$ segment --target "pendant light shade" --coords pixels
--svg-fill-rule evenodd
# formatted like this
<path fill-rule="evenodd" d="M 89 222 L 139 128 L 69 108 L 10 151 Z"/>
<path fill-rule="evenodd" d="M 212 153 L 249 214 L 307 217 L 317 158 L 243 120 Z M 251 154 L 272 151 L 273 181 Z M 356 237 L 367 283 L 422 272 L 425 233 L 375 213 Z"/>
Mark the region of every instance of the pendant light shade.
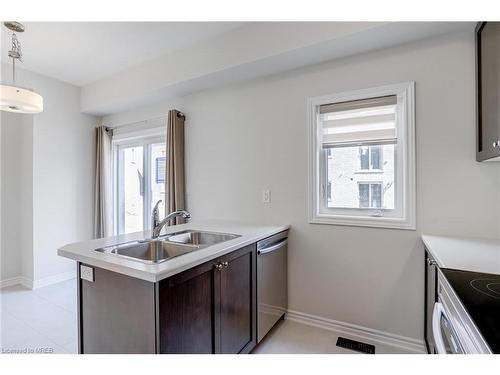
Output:
<path fill-rule="evenodd" d="M 43 97 L 39 94 L 31 90 L 14 86 L 4 85 L 0 85 L 0 110 L 4 111 L 20 113 L 39 113 L 43 111 Z"/>
<path fill-rule="evenodd" d="M 22 113 L 39 113 L 43 111 L 43 97 L 39 94 L 31 90 L 17 86 L 16 85 L 16 61 L 22 62 L 22 56 L 21 45 L 17 37 L 16 33 L 23 33 L 25 30 L 25 26 L 18 22 L 12 21 L 8 22 L 4 22 L 4 26 L 12 32 L 12 41 L 11 48 L 8 52 L 8 56 L 12 59 L 12 85 L 0 84 L 0 110 L 2 111 Z"/>

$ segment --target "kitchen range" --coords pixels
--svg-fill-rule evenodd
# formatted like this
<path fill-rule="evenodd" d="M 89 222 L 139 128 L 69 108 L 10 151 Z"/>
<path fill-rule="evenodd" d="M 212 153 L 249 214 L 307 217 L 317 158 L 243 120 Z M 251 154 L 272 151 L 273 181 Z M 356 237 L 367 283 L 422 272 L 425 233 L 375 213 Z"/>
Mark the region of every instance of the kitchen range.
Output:
<path fill-rule="evenodd" d="M 287 238 L 289 226 L 261 226 L 216 222 L 203 222 L 184 224 L 168 227 L 160 235 L 160 228 L 166 223 L 153 220 L 156 230 L 134 233 L 67 245 L 60 249 L 57 254 L 78 261 L 78 337 L 79 353 L 249 353 L 279 320 L 283 318 L 287 308 Z M 179 212 L 179 216 L 190 217 L 187 212 Z"/>
<path fill-rule="evenodd" d="M 441 354 L 448 353 L 458 354 L 479 353 L 500 353 L 500 240 L 473 239 L 423 235 L 422 239 L 425 246 L 426 271 L 425 276 L 425 317 L 424 334 L 428 352 Z M 500 157 L 500 114 L 498 110 L 498 95 L 500 88 L 497 80 L 491 78 L 497 76 L 500 59 L 499 49 L 500 33 L 500 22 L 478 22 L 475 29 L 476 87 L 476 161 L 498 161 Z"/>
<path fill-rule="evenodd" d="M 428 352 L 432 354 L 479 354 L 500 353 L 500 241 L 442 237 L 425 235 L 422 237 L 426 250 L 426 293 L 425 336 Z"/>

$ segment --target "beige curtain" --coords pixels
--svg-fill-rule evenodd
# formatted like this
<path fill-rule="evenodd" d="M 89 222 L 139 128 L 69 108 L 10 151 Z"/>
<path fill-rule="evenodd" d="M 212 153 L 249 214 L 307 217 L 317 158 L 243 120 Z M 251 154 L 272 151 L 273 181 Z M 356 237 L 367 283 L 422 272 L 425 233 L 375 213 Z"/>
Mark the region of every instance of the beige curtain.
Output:
<path fill-rule="evenodd" d="M 166 143 L 167 158 L 166 179 L 166 195 L 165 199 L 166 205 L 166 213 L 185 209 L 185 184 L 184 161 L 184 128 L 185 116 L 180 112 L 176 110 L 170 110 L 168 115 Z M 180 224 L 186 222 L 181 218 L 177 218 L 171 224 Z"/>
<path fill-rule="evenodd" d="M 113 235 L 112 234 L 112 175 L 112 130 L 103 126 L 95 128 L 95 169 L 94 192 L 94 237 L 99 238 Z"/>

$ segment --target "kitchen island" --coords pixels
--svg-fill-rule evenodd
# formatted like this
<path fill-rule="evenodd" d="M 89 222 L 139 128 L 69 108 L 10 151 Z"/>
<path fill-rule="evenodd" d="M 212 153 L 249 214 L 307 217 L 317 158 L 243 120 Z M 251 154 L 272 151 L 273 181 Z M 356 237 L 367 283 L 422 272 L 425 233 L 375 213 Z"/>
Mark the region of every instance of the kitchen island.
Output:
<path fill-rule="evenodd" d="M 192 223 L 167 227 L 159 240 L 166 240 L 175 233 L 201 232 L 232 235 L 222 242 L 206 245 L 160 262 L 154 262 L 122 256 L 104 249 L 115 249 L 122 244 L 131 243 L 139 244 L 150 237 L 149 231 L 99 239 L 67 245 L 58 250 L 58 255 L 75 260 L 78 265 L 78 311 L 79 353 L 249 353 L 255 346 L 257 341 L 256 264 L 256 242 L 287 230 L 290 226 L 261 226 L 212 221 Z"/>

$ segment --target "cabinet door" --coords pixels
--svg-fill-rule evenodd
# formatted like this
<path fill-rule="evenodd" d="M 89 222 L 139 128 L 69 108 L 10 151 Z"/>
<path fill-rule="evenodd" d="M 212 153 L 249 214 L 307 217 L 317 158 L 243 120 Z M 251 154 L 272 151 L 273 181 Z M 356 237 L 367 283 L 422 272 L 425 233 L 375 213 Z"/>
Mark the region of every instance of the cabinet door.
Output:
<path fill-rule="evenodd" d="M 500 82 L 498 78 L 498 73 L 500 69 L 500 22 L 485 22 L 479 23 L 476 30 L 477 34 L 477 43 L 476 47 L 477 59 L 476 67 L 477 71 L 477 121 L 477 160 L 480 161 L 498 157 L 500 156 Z"/>
<path fill-rule="evenodd" d="M 220 274 L 220 314 L 218 317 L 218 324 L 220 331 L 218 346 L 219 352 L 227 354 L 246 353 L 250 352 L 256 344 L 256 245 L 253 244 L 222 257 L 219 261 L 225 266 L 220 271 L 216 271 Z"/>
<path fill-rule="evenodd" d="M 434 305 L 437 299 L 437 268 L 434 260 L 426 250 L 425 255 L 425 263 L 426 261 L 425 270 L 425 318 L 424 335 L 427 345 L 427 349 L 430 354 L 435 354 L 435 344 L 432 329 L 432 317 L 433 313 Z"/>
<path fill-rule="evenodd" d="M 214 269 L 215 260 L 186 271 L 160 282 L 159 287 L 159 331 L 160 353 L 170 353 L 175 354 L 187 353 L 200 354 L 215 353 L 215 304 L 214 294 L 219 292 L 215 279 L 216 275 Z"/>

